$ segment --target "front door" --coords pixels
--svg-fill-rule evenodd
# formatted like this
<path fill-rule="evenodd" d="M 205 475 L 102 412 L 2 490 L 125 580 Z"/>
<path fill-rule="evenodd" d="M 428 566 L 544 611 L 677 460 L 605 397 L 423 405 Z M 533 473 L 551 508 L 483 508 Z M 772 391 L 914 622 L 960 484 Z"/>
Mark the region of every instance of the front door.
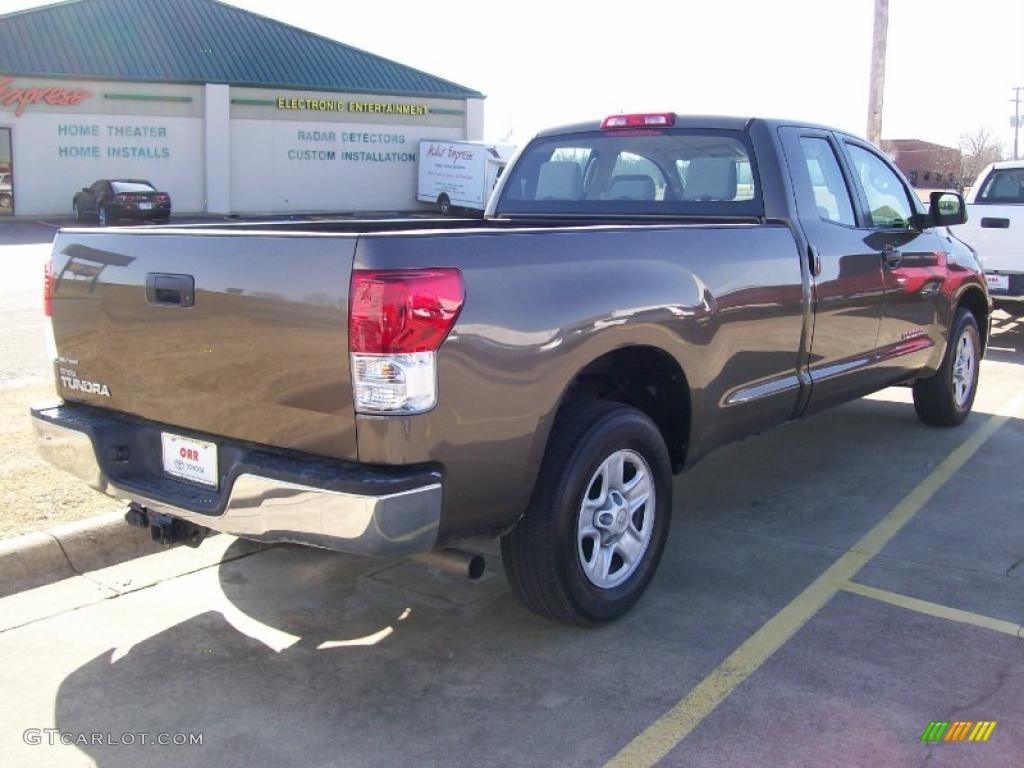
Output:
<path fill-rule="evenodd" d="M 883 307 L 885 286 L 879 254 L 865 239 L 870 233 L 864 224 L 840 147 L 829 132 L 784 127 L 781 132 L 796 196 L 799 221 L 808 242 L 807 260 L 812 273 L 814 316 L 808 363 L 811 389 L 808 411 L 815 411 L 871 391 L 879 385 L 874 367 Z"/>
<path fill-rule="evenodd" d="M 8 127 L 0 127 L 0 217 L 14 214 L 14 190 L 11 135 L 12 129 Z"/>
<path fill-rule="evenodd" d="M 859 191 L 860 202 L 873 231 L 867 242 L 879 254 L 885 285 L 884 311 L 879 336 L 879 372 L 891 382 L 913 375 L 928 363 L 934 354 L 934 346 L 943 343 L 942 329 L 946 321 L 938 317 L 942 288 L 946 273 L 946 255 L 941 238 L 931 229 L 919 230 L 912 219 L 914 212 L 924 212 L 912 193 L 886 161 L 869 145 L 847 138 L 844 143 Z"/>

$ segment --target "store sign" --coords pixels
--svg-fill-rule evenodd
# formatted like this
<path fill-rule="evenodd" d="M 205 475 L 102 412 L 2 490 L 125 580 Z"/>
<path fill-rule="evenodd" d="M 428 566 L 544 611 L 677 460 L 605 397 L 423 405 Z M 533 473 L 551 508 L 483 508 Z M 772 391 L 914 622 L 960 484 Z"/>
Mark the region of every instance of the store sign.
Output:
<path fill-rule="evenodd" d="M 0 104 L 4 107 L 14 107 L 16 116 L 20 117 L 28 106 L 44 104 L 51 106 L 73 106 L 93 97 L 95 93 L 86 89 L 69 89 L 53 86 L 18 88 L 12 87 L 13 77 L 9 76 L 0 76 Z"/>
<path fill-rule="evenodd" d="M 427 114 L 427 107 L 422 105 L 395 103 L 361 102 L 325 99 L 291 98 L 278 97 L 276 101 L 277 109 L 282 110 L 326 111 L 331 112 L 347 112 L 361 114 L 383 114 L 392 115 L 423 116 Z"/>

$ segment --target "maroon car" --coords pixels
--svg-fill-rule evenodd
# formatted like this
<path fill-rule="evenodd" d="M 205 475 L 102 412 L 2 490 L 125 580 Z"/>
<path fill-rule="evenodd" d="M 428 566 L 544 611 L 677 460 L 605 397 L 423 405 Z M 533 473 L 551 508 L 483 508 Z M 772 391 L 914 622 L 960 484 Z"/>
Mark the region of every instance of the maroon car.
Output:
<path fill-rule="evenodd" d="M 161 223 L 168 222 L 171 211 L 171 200 L 168 193 L 159 191 L 149 181 L 141 179 L 112 179 L 95 181 L 90 187 L 81 189 L 73 198 L 73 211 L 76 221 L 83 222 L 94 217 L 101 227 L 123 219 L 145 220 Z"/>

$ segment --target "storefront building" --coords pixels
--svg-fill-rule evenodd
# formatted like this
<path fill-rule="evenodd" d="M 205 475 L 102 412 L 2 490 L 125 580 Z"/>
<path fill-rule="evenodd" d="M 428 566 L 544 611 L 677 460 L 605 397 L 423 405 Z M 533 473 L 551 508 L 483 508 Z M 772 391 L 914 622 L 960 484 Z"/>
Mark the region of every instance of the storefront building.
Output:
<path fill-rule="evenodd" d="M 310 33 L 212 0 L 74 0 L 0 17 L 0 199 L 5 181 L 10 185 L 9 204 L 0 214 L 44 216 L 69 214 L 74 193 L 100 179 L 143 178 L 170 194 L 176 213 L 264 213 L 414 209 L 418 142 L 422 139 L 480 140 L 483 133 L 483 96 L 476 91 Z"/>

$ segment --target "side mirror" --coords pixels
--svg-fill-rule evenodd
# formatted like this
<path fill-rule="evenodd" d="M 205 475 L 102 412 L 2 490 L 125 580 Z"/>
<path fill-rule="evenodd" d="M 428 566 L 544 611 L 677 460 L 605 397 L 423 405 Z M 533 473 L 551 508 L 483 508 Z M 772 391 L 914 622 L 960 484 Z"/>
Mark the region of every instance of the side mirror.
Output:
<path fill-rule="evenodd" d="M 932 191 L 930 195 L 929 216 L 933 226 L 953 226 L 967 222 L 966 207 L 963 196 L 956 192 L 944 191 Z"/>
<path fill-rule="evenodd" d="M 88 192 L 91 190 L 88 188 L 82 188 L 81 191 L 84 192 Z"/>

